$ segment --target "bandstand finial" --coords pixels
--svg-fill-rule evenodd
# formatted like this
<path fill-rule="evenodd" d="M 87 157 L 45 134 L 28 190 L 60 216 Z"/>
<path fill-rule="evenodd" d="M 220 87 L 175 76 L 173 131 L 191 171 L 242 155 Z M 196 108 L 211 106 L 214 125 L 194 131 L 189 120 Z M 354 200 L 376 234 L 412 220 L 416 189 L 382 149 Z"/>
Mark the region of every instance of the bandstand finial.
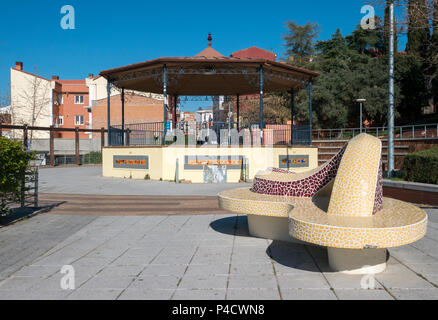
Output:
<path fill-rule="evenodd" d="M 210 31 L 208 34 L 208 40 L 207 38 L 208 42 L 208 46 L 211 47 L 211 45 L 212 37 Z"/>

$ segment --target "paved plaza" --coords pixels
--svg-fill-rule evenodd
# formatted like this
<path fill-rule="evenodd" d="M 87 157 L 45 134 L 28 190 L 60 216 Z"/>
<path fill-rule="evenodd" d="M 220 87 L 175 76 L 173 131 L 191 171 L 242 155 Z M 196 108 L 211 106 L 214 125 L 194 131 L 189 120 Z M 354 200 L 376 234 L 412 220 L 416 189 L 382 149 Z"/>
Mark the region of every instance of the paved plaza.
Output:
<path fill-rule="evenodd" d="M 267 240 L 249 236 L 246 216 L 220 213 L 204 208 L 204 213 L 191 214 L 187 212 L 178 215 L 161 212 L 133 215 L 95 215 L 91 206 L 80 214 L 52 211 L 40 214 L 0 229 L 0 299 L 231 299 L 285 299 L 438 299 L 438 209 L 426 209 L 429 216 L 428 230 L 424 238 L 410 245 L 391 249 L 387 270 L 374 276 L 354 276 L 331 272 L 328 267 L 326 248 Z M 147 195 L 157 191 L 149 187 L 160 182 L 108 179 L 86 174 L 97 168 L 83 168 L 44 169 L 40 171 L 42 182 L 61 176 L 57 183 L 65 186 L 66 197 L 71 197 L 74 190 L 81 194 L 89 192 L 87 185 L 101 181 L 103 186 L 108 182 L 111 186 L 124 185 L 120 190 L 133 189 L 142 183 L 142 194 Z M 74 268 L 75 290 L 61 290 L 61 280 L 65 275 L 60 272 L 63 265 L 70 265 Z M 226 187 L 222 185 L 181 185 L 180 194 L 188 193 L 187 186 L 195 190 L 204 188 L 210 192 Z M 74 181 L 67 183 L 59 172 L 73 176 L 76 169 L 82 187 L 72 190 Z M 41 189 L 53 192 L 54 185 L 43 185 Z"/>
<path fill-rule="evenodd" d="M 39 173 L 40 181 L 40 193 L 74 194 L 122 195 L 154 195 L 158 196 L 167 195 L 174 195 L 172 196 L 185 195 L 216 196 L 220 191 L 239 187 L 250 186 L 250 184 L 243 183 L 235 184 L 231 183 L 211 184 L 205 184 L 185 183 L 177 184 L 173 182 L 165 181 L 142 180 L 102 177 L 102 167 L 98 166 L 86 166 L 82 167 L 48 168 L 40 169 Z"/>

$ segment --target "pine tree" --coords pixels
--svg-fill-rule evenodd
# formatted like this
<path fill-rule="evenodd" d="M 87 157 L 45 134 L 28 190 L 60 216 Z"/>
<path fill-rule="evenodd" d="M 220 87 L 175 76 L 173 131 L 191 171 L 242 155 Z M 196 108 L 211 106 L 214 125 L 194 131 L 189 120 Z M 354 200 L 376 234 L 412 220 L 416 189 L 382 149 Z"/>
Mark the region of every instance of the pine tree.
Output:
<path fill-rule="evenodd" d="M 285 23 L 289 32 L 282 37 L 285 41 L 286 53 L 287 59 L 295 65 L 301 66 L 309 63 L 314 52 L 314 45 L 315 39 L 319 32 L 317 24 L 309 22 L 302 26 L 292 21 L 289 21 Z"/>

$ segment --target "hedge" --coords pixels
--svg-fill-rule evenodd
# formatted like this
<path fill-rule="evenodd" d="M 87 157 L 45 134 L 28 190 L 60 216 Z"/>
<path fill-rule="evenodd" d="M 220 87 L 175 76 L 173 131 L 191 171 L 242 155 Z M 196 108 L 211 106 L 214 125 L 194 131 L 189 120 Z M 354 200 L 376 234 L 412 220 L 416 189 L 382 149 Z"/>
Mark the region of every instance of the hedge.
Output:
<path fill-rule="evenodd" d="M 408 181 L 425 183 L 434 184 L 438 184 L 438 147 L 434 147 L 429 149 L 422 151 L 411 153 L 407 155 L 404 159 L 403 168 L 404 176 L 404 180 Z"/>
<path fill-rule="evenodd" d="M 96 152 L 95 151 L 85 154 L 84 159 L 84 164 L 99 164 L 102 162 L 101 157 L 101 152 Z"/>
<path fill-rule="evenodd" d="M 17 200 L 20 195 L 20 187 L 30 160 L 34 159 L 34 153 L 23 151 L 21 143 L 12 141 L 4 137 L 0 137 L 0 215 L 3 215 L 9 212 L 8 203 L 11 200 Z"/>

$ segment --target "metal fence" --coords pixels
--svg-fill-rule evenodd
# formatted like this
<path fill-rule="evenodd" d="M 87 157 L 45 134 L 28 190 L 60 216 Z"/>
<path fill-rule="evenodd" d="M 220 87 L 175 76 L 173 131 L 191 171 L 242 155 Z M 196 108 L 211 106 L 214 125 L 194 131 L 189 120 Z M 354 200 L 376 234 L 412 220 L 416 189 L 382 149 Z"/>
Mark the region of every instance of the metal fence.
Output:
<path fill-rule="evenodd" d="M 99 129 L 69 128 L 46 127 L 22 125 L 10 125 L 0 124 L 0 135 L 16 141 L 21 141 L 25 150 L 35 151 L 39 159 L 42 160 L 42 165 L 48 165 L 53 166 L 63 164 L 74 164 L 76 165 L 101 163 L 101 151 L 105 144 L 105 134 L 107 130 L 103 128 Z M 80 133 L 85 133 L 88 135 L 95 135 L 94 139 L 92 137 L 85 139 L 80 137 Z M 60 137 L 60 134 L 70 133 L 71 138 Z"/>
<path fill-rule="evenodd" d="M 5 195 L 6 199 L 6 205 L 12 208 L 21 207 L 21 208 L 28 207 L 38 207 L 38 177 L 39 175 L 38 170 L 38 166 L 34 166 L 32 165 L 26 169 L 25 174 L 22 180 L 19 192 L 19 196 L 11 195 Z"/>
<path fill-rule="evenodd" d="M 111 136 L 111 145 L 115 146 L 130 145 L 161 145 L 163 142 L 163 137 L 165 125 L 164 122 L 153 122 L 151 123 L 147 123 L 125 124 L 124 129 L 124 135 L 123 133 L 121 125 L 117 125 L 111 126 L 110 134 Z"/>
<path fill-rule="evenodd" d="M 181 121 L 171 126 L 169 124 L 165 132 L 165 122 L 125 124 L 123 131 L 121 125 L 117 125 L 111 126 L 110 134 L 111 138 L 111 145 L 116 146 L 130 145 L 131 146 L 166 145 L 174 143 L 177 135 L 185 135 L 184 144 L 188 145 L 221 144 L 255 145 L 260 144 L 260 136 L 262 136 L 263 145 L 271 144 L 274 145 L 311 145 L 311 140 L 310 127 L 307 125 L 293 125 L 293 137 L 291 137 L 291 129 L 290 125 L 284 124 L 265 124 L 262 135 L 258 123 L 247 123 L 243 126 L 239 126 L 234 122 L 187 122 Z M 238 137 L 236 140 L 233 135 Z"/>
<path fill-rule="evenodd" d="M 394 127 L 394 140 L 411 139 L 429 139 L 438 138 L 438 124 L 423 124 L 419 125 L 414 125 L 398 126 Z M 318 140 L 347 140 L 361 133 L 361 128 L 341 128 L 339 129 L 317 129 L 312 131 L 312 138 Z M 362 132 L 382 138 L 388 137 L 388 127 L 366 127 L 362 128 Z"/>

